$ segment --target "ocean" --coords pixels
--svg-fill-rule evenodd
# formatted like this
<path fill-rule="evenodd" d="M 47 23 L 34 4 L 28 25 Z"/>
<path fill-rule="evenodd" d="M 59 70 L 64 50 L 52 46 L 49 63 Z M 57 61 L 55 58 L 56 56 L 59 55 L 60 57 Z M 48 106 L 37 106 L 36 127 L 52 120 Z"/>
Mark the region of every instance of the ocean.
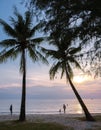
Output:
<path fill-rule="evenodd" d="M 83 112 L 81 107 L 77 100 L 78 99 L 54 99 L 50 100 L 46 99 L 27 99 L 26 104 L 26 113 L 29 114 L 59 114 L 59 109 L 61 109 L 61 113 L 63 113 L 63 104 L 66 104 L 66 113 L 69 114 L 82 114 Z M 9 114 L 10 114 L 9 108 L 12 103 L 13 106 L 13 113 L 15 114 L 19 114 L 20 112 L 20 99 L 0 99 L 0 115 Z M 92 113 L 101 113 L 101 99 L 83 99 L 83 100 L 85 103 L 87 107 L 91 114 Z"/>

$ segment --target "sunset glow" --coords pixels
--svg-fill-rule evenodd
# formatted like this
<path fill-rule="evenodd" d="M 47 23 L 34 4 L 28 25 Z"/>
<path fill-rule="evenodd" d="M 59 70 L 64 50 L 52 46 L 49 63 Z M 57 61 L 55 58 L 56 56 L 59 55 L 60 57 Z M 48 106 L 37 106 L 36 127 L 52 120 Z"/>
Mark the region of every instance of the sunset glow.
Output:
<path fill-rule="evenodd" d="M 82 114 L 83 112 L 82 108 L 81 108 L 80 104 L 77 104 L 76 108 L 77 110 L 75 111 L 79 114 Z"/>
<path fill-rule="evenodd" d="M 66 75 L 64 74 L 63 78 L 61 80 L 61 71 L 57 71 L 59 72 L 55 74 L 54 80 L 50 80 L 49 71 L 53 62 L 53 61 L 49 60 L 50 64 L 47 65 L 39 62 L 37 63 L 33 63 L 27 56 L 27 69 L 26 73 L 27 79 L 26 83 L 27 91 L 31 90 L 29 95 L 35 95 L 35 97 L 44 97 L 54 98 L 58 99 L 65 98 L 75 98 L 75 96 L 71 88 L 71 86 L 69 83 L 68 79 L 66 79 Z M 0 65 L 0 74 L 1 72 L 0 79 L 0 98 L 2 99 L 6 97 L 15 97 L 18 90 L 18 97 L 19 97 L 21 93 L 22 81 L 22 72 L 21 74 L 19 70 L 20 68 L 20 56 L 17 56 L 19 57 L 15 60 L 14 61 L 9 59 L 8 61 L 1 64 Z M 81 96 L 85 98 L 101 98 L 101 77 L 94 78 L 94 75 L 92 75 L 92 77 L 88 75 L 81 70 L 77 70 L 74 66 L 71 66 L 71 68 L 73 67 L 74 78 L 73 79 L 73 83 L 75 87 L 80 93 Z M 14 16 L 13 11 L 13 7 L 15 4 L 18 9 L 18 11 L 23 17 L 23 15 L 26 10 L 25 5 L 20 3 L 21 0 L 11 0 L 9 1 L 5 0 L 1 0 L 0 7 L 0 18 L 7 22 L 10 25 L 9 16 Z M 8 39 L 9 38 L 3 31 L 1 25 L 0 27 L 0 41 L 1 41 L 7 38 Z M 82 113 L 81 108 L 80 109 L 79 106 L 76 109 L 78 113 Z M 46 41 L 45 47 L 50 49 L 51 46 L 48 47 Z M 35 36 L 39 37 L 37 32 Z M 40 34 L 39 36 L 42 35 L 44 34 Z M 53 45 L 52 48 L 54 49 Z M 33 24 L 34 26 L 34 21 Z M 43 46 L 44 42 L 42 45 Z M 7 11 L 6 9 L 7 7 Z M 54 93 L 54 97 L 53 95 Z"/>
<path fill-rule="evenodd" d="M 73 81 L 77 83 L 83 83 L 87 81 L 91 80 L 91 77 L 86 75 L 85 76 L 79 75 L 75 76 L 74 75 Z"/>

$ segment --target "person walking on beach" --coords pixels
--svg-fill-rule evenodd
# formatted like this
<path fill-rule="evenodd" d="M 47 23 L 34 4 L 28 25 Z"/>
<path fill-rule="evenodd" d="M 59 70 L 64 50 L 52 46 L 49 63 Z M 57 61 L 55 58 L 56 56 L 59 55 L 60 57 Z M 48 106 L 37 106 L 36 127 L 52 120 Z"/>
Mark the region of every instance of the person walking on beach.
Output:
<path fill-rule="evenodd" d="M 64 114 L 66 111 L 66 105 L 64 103 L 63 106 Z"/>
<path fill-rule="evenodd" d="M 12 117 L 13 110 L 13 107 L 11 103 L 10 108 L 10 112 Z"/>

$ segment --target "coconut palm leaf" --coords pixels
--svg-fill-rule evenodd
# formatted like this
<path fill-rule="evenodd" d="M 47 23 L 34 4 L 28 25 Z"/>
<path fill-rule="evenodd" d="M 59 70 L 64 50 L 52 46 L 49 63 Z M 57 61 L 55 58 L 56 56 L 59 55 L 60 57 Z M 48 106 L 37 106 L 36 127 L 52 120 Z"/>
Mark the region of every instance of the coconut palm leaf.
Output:
<path fill-rule="evenodd" d="M 67 57 L 67 58 L 69 62 L 74 64 L 76 68 L 83 70 L 77 60 L 73 57 Z"/>
<path fill-rule="evenodd" d="M 58 71 L 61 67 L 60 68 L 61 64 L 60 62 L 56 62 L 58 63 L 54 63 L 52 67 L 51 67 L 49 72 L 50 76 L 51 81 L 53 79 L 54 79 L 55 76 Z"/>
<path fill-rule="evenodd" d="M 45 38 L 43 37 L 38 37 L 40 38 L 35 38 L 31 40 L 31 45 L 38 43 L 40 44 L 41 42 L 45 40 Z"/>
<path fill-rule="evenodd" d="M 17 57 L 20 51 L 19 52 L 19 48 L 14 48 L 16 47 L 12 48 L 11 48 L 7 50 L 3 51 L 3 54 L 1 51 L 0 56 L 0 60 L 1 64 L 2 62 L 6 62 L 9 58 L 13 60 L 15 60 Z"/>
<path fill-rule="evenodd" d="M 41 62 L 46 63 L 44 64 L 48 64 L 48 62 L 44 55 L 42 54 L 44 53 L 40 53 L 41 51 L 41 46 L 40 49 L 39 48 L 36 52 Z"/>
<path fill-rule="evenodd" d="M 7 40 L 2 40 L 4 41 L 0 42 L 0 47 L 5 47 L 6 48 L 10 46 L 16 46 L 17 45 L 17 41 L 14 39 L 5 39 Z"/>
<path fill-rule="evenodd" d="M 38 24 L 31 29 L 29 35 L 31 38 L 34 34 L 35 36 L 36 31 L 37 31 L 42 27 L 42 23 L 40 23 Z"/>
<path fill-rule="evenodd" d="M 80 52 L 81 50 L 81 46 L 76 48 L 74 47 L 73 46 L 69 52 L 72 56 L 73 53 L 73 55 Z"/>
<path fill-rule="evenodd" d="M 32 17 L 33 19 L 31 12 L 29 11 L 28 10 L 25 14 L 25 26 L 27 27 L 31 27 L 32 23 Z"/>
<path fill-rule="evenodd" d="M 31 46 L 28 47 L 29 55 L 31 58 L 33 62 L 39 61 L 38 60 L 38 55 L 37 55 L 35 50 L 35 46 L 31 47 Z"/>
<path fill-rule="evenodd" d="M 16 33 L 14 29 L 4 21 L 5 20 L 0 19 L 0 25 L 4 26 L 3 27 L 3 29 L 7 35 L 12 36 L 15 38 L 16 37 Z"/>

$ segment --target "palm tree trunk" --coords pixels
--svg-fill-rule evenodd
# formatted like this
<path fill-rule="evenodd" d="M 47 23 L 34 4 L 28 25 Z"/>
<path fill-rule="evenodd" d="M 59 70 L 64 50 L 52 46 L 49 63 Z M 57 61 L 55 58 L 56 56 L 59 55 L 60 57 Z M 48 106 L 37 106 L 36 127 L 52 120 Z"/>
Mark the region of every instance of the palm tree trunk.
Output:
<path fill-rule="evenodd" d="M 66 73 L 67 79 L 68 79 L 73 91 L 74 91 L 75 94 L 83 110 L 85 114 L 87 122 L 88 121 L 95 121 L 95 120 L 90 113 L 87 108 L 79 94 L 75 88 L 71 80 L 67 71 L 67 67 L 66 69 Z M 66 66 L 65 65 L 65 67 L 66 67 Z"/>
<path fill-rule="evenodd" d="M 23 73 L 22 86 L 22 94 L 21 103 L 20 114 L 19 121 L 25 121 L 26 120 L 26 116 L 25 113 L 26 115 L 25 107 L 26 109 L 25 103 L 26 105 L 26 61 L 25 54 L 25 50 L 23 50 L 22 56 L 23 60 L 22 58 L 23 62 Z"/>

